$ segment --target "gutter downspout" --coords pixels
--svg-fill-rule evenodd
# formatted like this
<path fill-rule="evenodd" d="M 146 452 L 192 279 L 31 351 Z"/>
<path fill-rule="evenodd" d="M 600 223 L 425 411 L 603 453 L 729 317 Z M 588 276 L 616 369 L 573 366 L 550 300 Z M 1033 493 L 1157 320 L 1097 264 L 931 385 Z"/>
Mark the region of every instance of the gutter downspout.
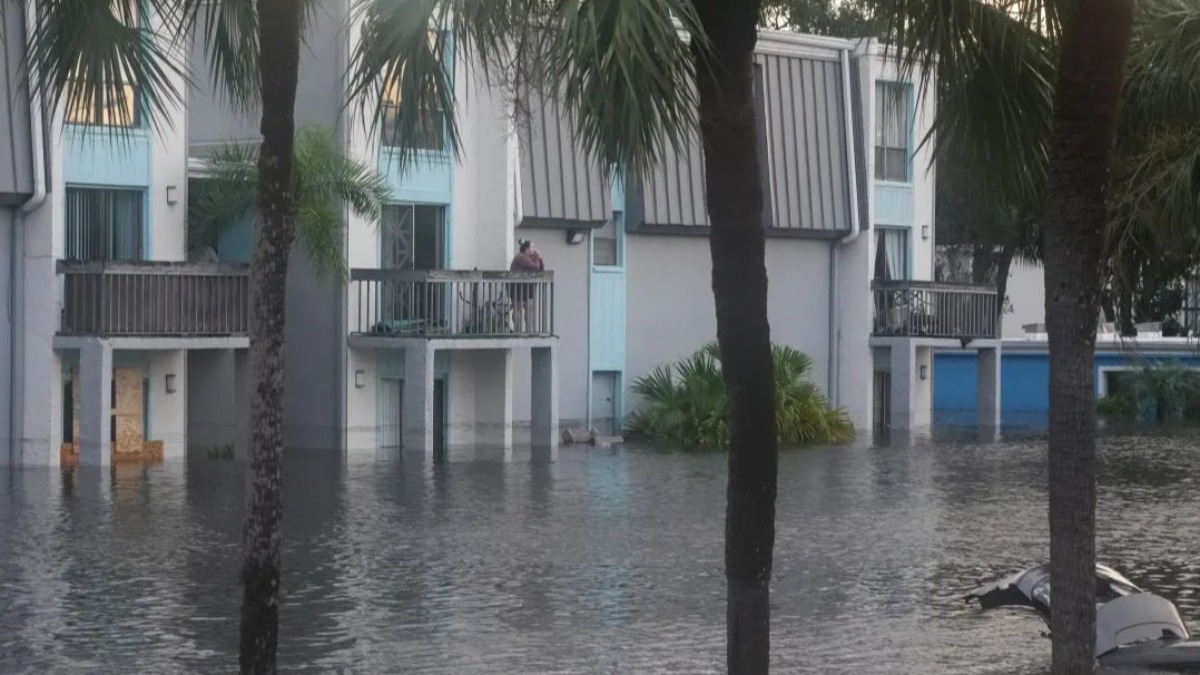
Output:
<path fill-rule="evenodd" d="M 857 169 L 857 142 L 854 126 L 853 103 L 850 80 L 850 48 L 839 50 L 843 82 L 844 120 L 848 151 L 847 172 L 850 189 L 850 234 L 833 242 L 830 247 L 829 280 L 828 390 L 830 405 L 840 407 L 839 379 L 840 375 L 841 301 L 838 279 L 839 273 L 839 247 L 853 243 L 860 236 L 859 189 Z"/>
<path fill-rule="evenodd" d="M 9 303 L 12 310 L 10 344 L 11 375 L 9 385 L 10 463 L 14 464 L 24 451 L 18 449 L 24 438 L 23 418 L 24 407 L 23 392 L 19 391 L 25 379 L 24 327 L 25 301 L 24 295 L 25 245 L 24 227 L 27 216 L 39 208 L 47 198 L 46 169 L 46 154 L 42 98 L 32 75 L 26 72 L 26 84 L 29 97 L 33 168 L 34 192 L 30 199 L 19 207 L 10 232 L 10 265 L 11 275 Z M 25 34 L 27 46 L 31 41 L 36 30 L 36 0 L 28 0 L 25 9 Z"/>

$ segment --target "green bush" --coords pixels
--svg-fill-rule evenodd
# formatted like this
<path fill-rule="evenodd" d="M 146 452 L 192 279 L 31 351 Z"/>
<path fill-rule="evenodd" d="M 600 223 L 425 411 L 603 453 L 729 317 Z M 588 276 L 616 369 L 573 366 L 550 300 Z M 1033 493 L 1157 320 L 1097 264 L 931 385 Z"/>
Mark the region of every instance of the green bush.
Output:
<path fill-rule="evenodd" d="M 725 447 L 728 442 L 728 406 L 724 380 L 721 373 L 719 351 L 716 343 L 710 343 L 689 357 L 672 365 L 661 366 L 635 381 L 632 390 L 643 399 L 643 409 L 631 416 L 628 427 L 629 434 L 690 449 Z M 777 422 L 780 443 L 789 444 L 832 443 L 845 442 L 854 438 L 854 428 L 844 410 L 830 408 L 823 394 L 807 377 L 813 363 L 808 356 L 789 346 L 776 344 L 772 348 L 775 369 Z"/>

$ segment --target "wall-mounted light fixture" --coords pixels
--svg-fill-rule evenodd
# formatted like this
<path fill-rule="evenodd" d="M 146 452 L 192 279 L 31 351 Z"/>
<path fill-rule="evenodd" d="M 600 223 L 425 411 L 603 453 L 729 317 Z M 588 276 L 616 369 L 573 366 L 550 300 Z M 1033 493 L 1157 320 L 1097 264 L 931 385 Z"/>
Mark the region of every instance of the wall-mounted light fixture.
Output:
<path fill-rule="evenodd" d="M 582 243 L 586 240 L 586 235 L 585 231 L 576 229 L 568 229 L 566 232 L 566 243 L 569 245 L 577 245 Z"/>
<path fill-rule="evenodd" d="M 178 188 L 174 185 L 168 185 L 166 188 L 166 200 L 169 205 L 174 205 L 178 203 Z"/>
<path fill-rule="evenodd" d="M 920 379 L 923 381 L 928 379 L 928 365 L 921 364 L 919 370 Z"/>
<path fill-rule="evenodd" d="M 921 236 L 923 240 L 928 240 L 930 235 L 930 225 L 921 225 Z"/>
<path fill-rule="evenodd" d="M 169 373 L 165 375 L 165 391 L 168 393 L 176 393 L 176 377 L 174 373 Z"/>
<path fill-rule="evenodd" d="M 365 370 L 356 370 L 354 377 L 354 383 L 356 388 L 361 389 L 365 387 Z"/>

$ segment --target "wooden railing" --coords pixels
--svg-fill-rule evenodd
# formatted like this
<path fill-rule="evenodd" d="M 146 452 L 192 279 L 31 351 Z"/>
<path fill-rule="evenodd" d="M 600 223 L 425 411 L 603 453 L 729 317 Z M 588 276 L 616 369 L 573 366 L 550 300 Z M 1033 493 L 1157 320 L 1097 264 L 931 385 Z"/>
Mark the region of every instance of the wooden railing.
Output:
<path fill-rule="evenodd" d="M 352 334 L 415 337 L 484 337 L 547 336 L 554 334 L 554 289 L 552 272 L 530 273 L 490 271 L 407 270 L 354 269 L 351 273 L 353 308 L 350 330 Z"/>
<path fill-rule="evenodd" d="M 90 262 L 58 261 L 57 270 L 63 281 L 63 298 L 60 334 L 70 335 L 187 337 L 192 336 L 241 336 L 249 333 L 249 269 L 247 265 L 171 262 Z"/>
<path fill-rule="evenodd" d="M 879 336 L 894 336 L 975 339 L 995 339 L 1000 337 L 1001 320 L 996 289 L 990 287 L 911 281 L 874 281 L 872 285 L 874 300 L 874 317 L 873 334 Z"/>

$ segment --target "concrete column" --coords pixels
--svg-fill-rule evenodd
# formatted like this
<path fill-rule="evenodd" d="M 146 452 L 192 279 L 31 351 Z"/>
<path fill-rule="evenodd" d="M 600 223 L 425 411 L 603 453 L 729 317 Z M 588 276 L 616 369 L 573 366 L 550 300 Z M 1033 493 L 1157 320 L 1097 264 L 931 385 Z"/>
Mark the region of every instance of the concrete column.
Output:
<path fill-rule="evenodd" d="M 111 347 L 107 341 L 99 339 L 91 339 L 86 341 L 80 351 L 79 392 L 79 434 L 76 440 L 81 466 L 108 466 L 111 462 L 111 434 L 113 363 Z"/>
<path fill-rule="evenodd" d="M 917 370 L 916 349 L 913 343 L 907 340 L 897 340 L 891 344 L 891 429 L 905 430 L 913 428 L 917 421 L 916 416 L 917 398 L 916 391 L 919 374 Z"/>
<path fill-rule="evenodd" d="M 403 390 L 403 442 L 406 450 L 419 451 L 432 455 L 434 448 L 434 418 L 433 414 L 434 372 L 434 351 L 426 343 L 405 348 L 405 376 Z"/>
<path fill-rule="evenodd" d="M 915 354 L 914 398 L 911 403 L 913 407 L 913 428 L 929 428 L 932 424 L 933 386 L 933 372 L 934 366 L 933 349 L 929 347 L 916 347 Z"/>
<path fill-rule="evenodd" d="M 531 445 L 535 448 L 557 450 L 559 442 L 559 402 L 557 360 L 557 348 L 552 346 L 531 349 Z"/>
<path fill-rule="evenodd" d="M 977 406 L 979 418 L 977 423 L 984 428 L 996 428 L 1000 426 L 1001 403 L 1001 349 L 997 348 L 982 348 L 977 351 L 978 376 L 977 383 Z"/>
<path fill-rule="evenodd" d="M 146 439 L 163 441 L 164 458 L 184 458 L 186 454 L 187 432 L 187 352 L 183 349 L 151 352 L 150 365 L 149 388 L 146 394 L 149 398 L 149 427 L 146 431 Z"/>
<path fill-rule="evenodd" d="M 512 355 L 511 349 L 479 351 L 473 360 L 475 381 L 475 443 L 482 446 L 510 450 L 513 444 Z"/>

